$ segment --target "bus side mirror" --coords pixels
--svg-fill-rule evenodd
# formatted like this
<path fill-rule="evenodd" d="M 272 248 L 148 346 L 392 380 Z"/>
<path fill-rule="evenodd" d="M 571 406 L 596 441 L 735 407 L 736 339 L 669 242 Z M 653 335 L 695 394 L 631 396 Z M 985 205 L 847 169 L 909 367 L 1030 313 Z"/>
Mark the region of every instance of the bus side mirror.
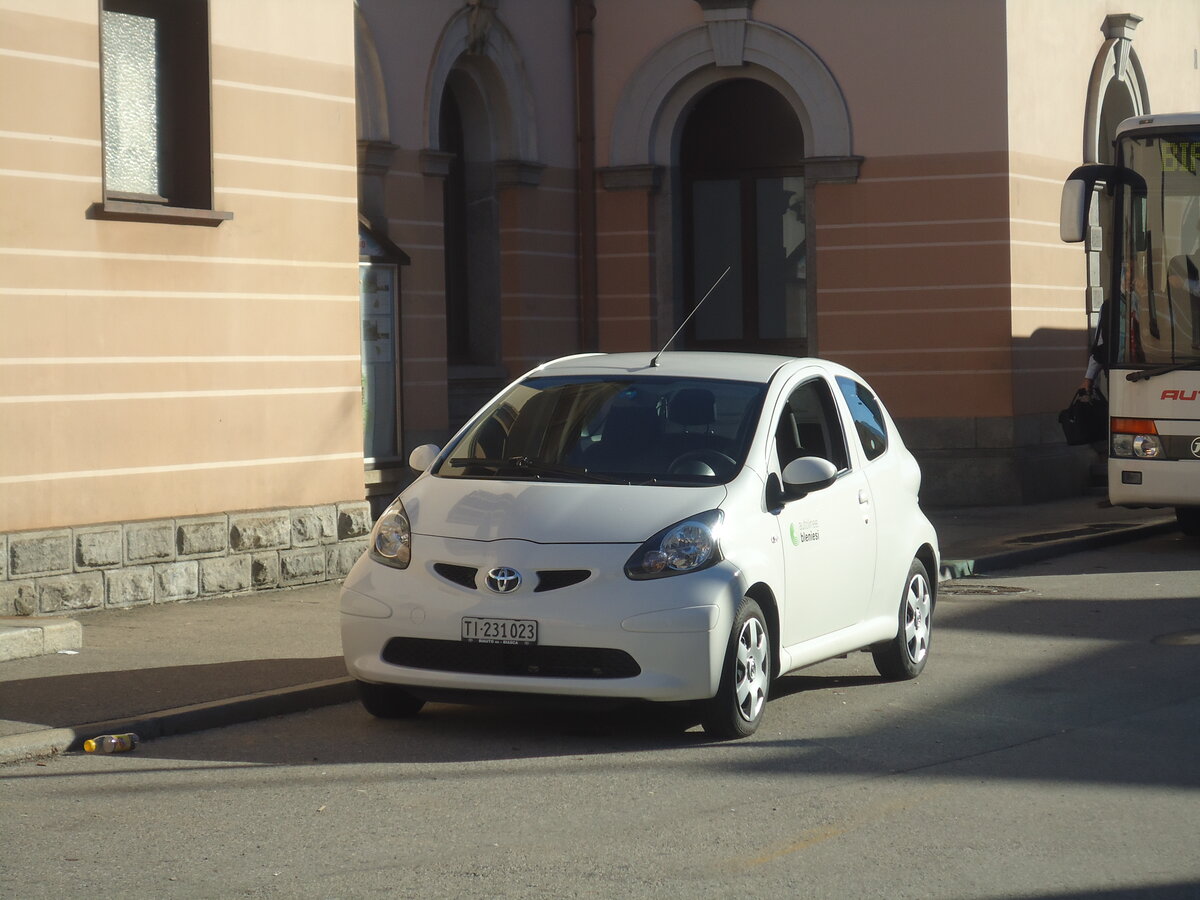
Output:
<path fill-rule="evenodd" d="M 1083 241 L 1086 233 L 1089 203 L 1093 184 L 1083 179 L 1072 177 L 1065 182 L 1062 193 L 1060 212 L 1060 237 L 1063 242 L 1076 243 Z"/>
<path fill-rule="evenodd" d="M 1115 166 L 1099 164 L 1090 164 L 1075 168 L 1064 184 L 1060 208 L 1060 235 L 1062 242 L 1077 243 L 1083 241 L 1086 236 L 1091 196 L 1098 182 L 1103 183 L 1111 193 L 1121 184 L 1129 188 L 1135 196 L 1146 197 L 1146 184 L 1143 178 L 1133 171 Z"/>

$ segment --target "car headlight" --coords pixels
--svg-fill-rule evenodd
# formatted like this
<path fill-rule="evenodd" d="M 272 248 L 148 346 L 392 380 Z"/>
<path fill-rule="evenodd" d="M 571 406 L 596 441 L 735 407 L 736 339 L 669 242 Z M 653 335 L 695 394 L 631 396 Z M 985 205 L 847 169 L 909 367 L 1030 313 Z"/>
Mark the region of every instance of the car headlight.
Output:
<path fill-rule="evenodd" d="M 402 502 L 397 499 L 379 519 L 372 530 L 370 542 L 370 554 L 372 559 L 389 566 L 401 569 L 407 568 L 411 559 L 411 532 L 410 523 Z"/>
<path fill-rule="evenodd" d="M 724 516 L 720 510 L 711 510 L 670 526 L 644 542 L 625 564 L 625 573 L 630 579 L 639 580 L 666 577 L 702 570 L 722 560 L 718 534 Z"/>

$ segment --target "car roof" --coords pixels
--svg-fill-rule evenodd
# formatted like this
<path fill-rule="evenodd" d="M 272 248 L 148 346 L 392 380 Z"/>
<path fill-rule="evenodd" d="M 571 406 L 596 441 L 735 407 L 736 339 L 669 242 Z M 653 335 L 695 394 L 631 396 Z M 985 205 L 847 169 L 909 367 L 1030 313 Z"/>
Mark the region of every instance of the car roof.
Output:
<path fill-rule="evenodd" d="M 767 383 L 784 368 L 801 368 L 807 365 L 816 365 L 832 370 L 843 371 L 841 367 L 824 360 L 750 353 L 724 352 L 670 351 L 659 354 L 654 365 L 655 355 L 653 351 L 604 354 L 583 354 L 561 358 L 544 364 L 530 372 L 528 376 L 555 375 L 579 376 L 588 375 L 621 375 L 699 378 Z"/>

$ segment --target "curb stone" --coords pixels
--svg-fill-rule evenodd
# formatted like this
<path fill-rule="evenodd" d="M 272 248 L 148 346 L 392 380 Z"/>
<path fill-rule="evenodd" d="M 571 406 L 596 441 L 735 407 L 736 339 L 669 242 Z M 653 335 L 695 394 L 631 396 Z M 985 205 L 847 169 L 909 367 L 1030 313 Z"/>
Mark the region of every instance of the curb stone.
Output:
<path fill-rule="evenodd" d="M 184 734 L 349 702 L 357 697 L 355 682 L 349 676 L 122 718 L 82 724 L 66 728 L 50 728 L 0 737 L 0 765 L 82 750 L 84 741 L 98 734 L 136 732 L 141 740 Z"/>
<path fill-rule="evenodd" d="M 66 651 L 76 651 L 82 648 L 82 625 L 74 619 L 50 617 L 2 617 L 0 621 L 0 662 L 45 655 Z"/>
<path fill-rule="evenodd" d="M 1112 546 L 1155 535 L 1169 533 L 1178 529 L 1178 523 L 1173 519 L 1134 525 L 1082 537 L 1077 537 L 991 554 L 973 559 L 943 559 L 938 581 L 945 581 L 999 571 L 1059 557 L 1078 552 Z"/>

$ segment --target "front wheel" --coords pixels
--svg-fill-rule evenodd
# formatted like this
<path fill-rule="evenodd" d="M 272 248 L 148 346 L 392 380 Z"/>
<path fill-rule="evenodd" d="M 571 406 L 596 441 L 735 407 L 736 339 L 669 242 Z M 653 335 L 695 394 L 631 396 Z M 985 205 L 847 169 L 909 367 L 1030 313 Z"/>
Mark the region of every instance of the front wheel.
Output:
<path fill-rule="evenodd" d="M 770 650 L 771 644 L 765 618 L 758 604 L 747 596 L 740 604 L 729 639 L 722 673 L 717 693 L 705 706 L 702 723 L 705 733 L 716 739 L 734 739 L 749 736 L 757 730 L 764 714 L 771 671 Z"/>
<path fill-rule="evenodd" d="M 1186 535 L 1194 537 L 1200 536 L 1200 507 L 1176 507 L 1176 517 L 1181 531 Z"/>
<path fill-rule="evenodd" d="M 887 643 L 874 646 L 871 650 L 875 665 L 880 675 L 889 680 L 907 680 L 917 677 L 924 668 L 928 658 L 934 597 L 925 566 L 915 558 L 909 570 L 900 601 L 897 636 Z"/>
<path fill-rule="evenodd" d="M 408 718 L 416 715 L 424 705 L 424 701 L 396 686 L 365 682 L 360 680 L 357 684 L 361 703 L 368 713 L 377 718 L 390 719 Z"/>

